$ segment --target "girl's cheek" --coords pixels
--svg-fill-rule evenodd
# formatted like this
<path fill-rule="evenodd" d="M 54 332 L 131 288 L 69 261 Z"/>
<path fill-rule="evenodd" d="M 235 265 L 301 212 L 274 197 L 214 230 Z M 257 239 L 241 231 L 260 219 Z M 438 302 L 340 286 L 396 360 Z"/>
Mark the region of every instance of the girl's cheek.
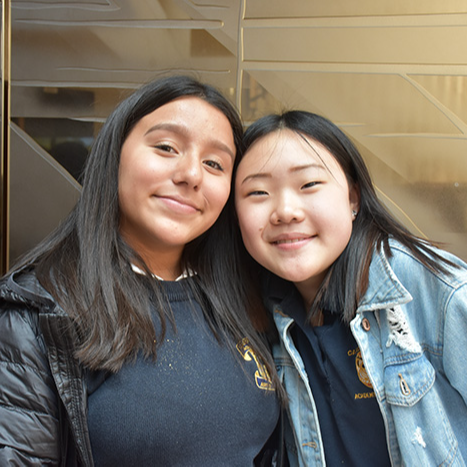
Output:
<path fill-rule="evenodd" d="M 248 237 L 252 237 L 256 231 L 257 232 L 260 227 L 260 223 L 258 221 L 258 217 L 255 213 L 255 211 L 251 209 L 245 208 L 240 217 L 239 215 L 240 223 L 240 227 L 243 235 Z"/>

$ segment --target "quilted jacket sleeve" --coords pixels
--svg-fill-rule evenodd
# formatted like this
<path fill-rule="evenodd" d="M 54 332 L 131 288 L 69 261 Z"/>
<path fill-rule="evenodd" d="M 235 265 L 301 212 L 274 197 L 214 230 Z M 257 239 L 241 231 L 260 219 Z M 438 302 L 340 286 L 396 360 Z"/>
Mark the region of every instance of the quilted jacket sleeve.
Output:
<path fill-rule="evenodd" d="M 48 362 L 44 344 L 38 328 L 37 314 L 33 310 L 29 310 L 26 304 L 16 304 L 1 300 L 0 305 L 0 465 L 31 466 L 48 465 L 58 465 L 60 457 L 58 406 L 58 398 Z"/>

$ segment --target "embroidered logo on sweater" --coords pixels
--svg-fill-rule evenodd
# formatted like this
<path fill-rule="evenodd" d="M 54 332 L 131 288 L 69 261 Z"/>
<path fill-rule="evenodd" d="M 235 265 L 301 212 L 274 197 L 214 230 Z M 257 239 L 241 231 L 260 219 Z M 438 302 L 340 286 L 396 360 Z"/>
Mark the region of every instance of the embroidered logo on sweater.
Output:
<path fill-rule="evenodd" d="M 251 347 L 248 337 L 244 339 L 237 343 L 237 349 L 244 359 L 246 361 L 253 361 L 256 363 L 257 369 L 255 372 L 255 380 L 257 387 L 263 390 L 274 390 L 271 379 L 266 367 L 256 355 Z"/>

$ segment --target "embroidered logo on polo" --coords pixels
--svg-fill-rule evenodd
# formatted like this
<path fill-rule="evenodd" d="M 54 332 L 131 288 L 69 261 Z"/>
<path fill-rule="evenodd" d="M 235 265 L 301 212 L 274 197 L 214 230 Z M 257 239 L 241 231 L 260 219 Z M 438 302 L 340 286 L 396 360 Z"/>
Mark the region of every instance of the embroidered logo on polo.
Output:
<path fill-rule="evenodd" d="M 255 380 L 257 387 L 263 390 L 274 390 L 271 379 L 266 367 L 256 355 L 251 347 L 248 337 L 244 339 L 237 343 L 237 349 L 244 359 L 246 361 L 253 361 L 256 363 L 257 369 L 255 372 Z"/>
<path fill-rule="evenodd" d="M 373 389 L 372 385 L 365 367 L 361 353 L 359 347 L 348 351 L 348 357 L 355 357 L 355 365 L 358 378 L 360 382 L 368 388 Z M 362 399 L 371 399 L 375 397 L 374 391 L 369 392 L 355 393 L 355 400 Z"/>
<path fill-rule="evenodd" d="M 358 377 L 361 382 L 367 387 L 372 389 L 372 386 L 363 361 L 360 350 L 358 350 L 355 357 L 355 363 Z"/>

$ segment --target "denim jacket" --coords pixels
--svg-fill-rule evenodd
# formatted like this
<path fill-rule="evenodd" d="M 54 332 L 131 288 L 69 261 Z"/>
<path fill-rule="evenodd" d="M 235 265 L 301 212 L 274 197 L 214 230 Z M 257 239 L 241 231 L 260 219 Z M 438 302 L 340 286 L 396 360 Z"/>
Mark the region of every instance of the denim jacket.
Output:
<path fill-rule="evenodd" d="M 380 407 L 385 426 L 388 449 L 392 466 L 465 466 L 467 459 L 467 265 L 454 256 L 440 250 L 436 251 L 462 267 L 450 275 L 433 273 L 399 243 L 390 240 L 392 256 L 388 258 L 382 249 L 374 253 L 370 267 L 369 286 L 350 325 L 362 355 L 363 361 Z M 289 396 L 288 412 L 290 424 L 286 430 L 286 441 L 291 466 L 322 466 L 326 465 L 316 407 L 302 360 L 289 333 L 294 322 L 277 303 L 271 305 L 281 341 L 274 349 L 275 358 L 279 373 Z"/>

